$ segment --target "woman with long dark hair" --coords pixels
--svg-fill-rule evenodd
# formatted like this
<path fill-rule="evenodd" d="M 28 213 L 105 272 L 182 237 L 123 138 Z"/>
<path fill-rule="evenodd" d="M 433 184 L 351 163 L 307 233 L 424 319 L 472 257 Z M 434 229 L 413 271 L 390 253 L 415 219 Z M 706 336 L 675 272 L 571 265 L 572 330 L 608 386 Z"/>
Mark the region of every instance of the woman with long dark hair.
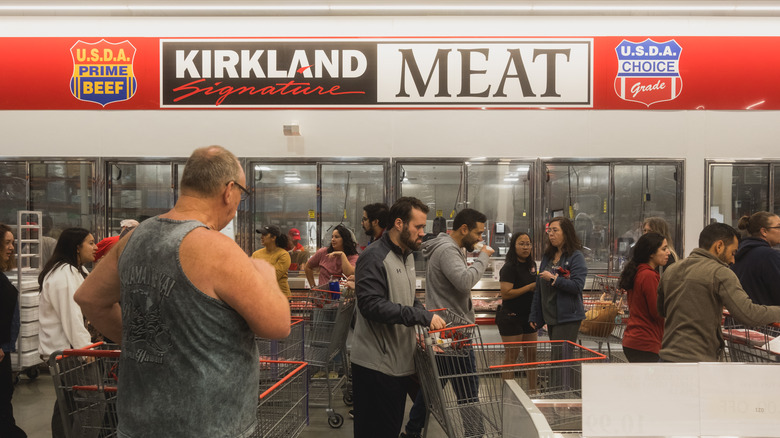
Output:
<path fill-rule="evenodd" d="M 331 277 L 341 278 L 342 274 L 347 277 L 354 274 L 355 270 L 355 266 L 358 256 L 356 244 L 351 231 L 341 224 L 338 224 L 333 231 L 330 246 L 321 248 L 307 261 L 305 268 L 305 273 L 311 287 L 327 285 Z M 314 270 L 319 268 L 318 282 L 314 284 Z"/>
<path fill-rule="evenodd" d="M 663 334 L 664 320 L 657 312 L 657 290 L 660 279 L 659 268 L 665 266 L 669 260 L 670 252 L 667 239 L 659 233 L 649 232 L 640 237 L 633 249 L 633 256 L 626 264 L 619 278 L 618 287 L 627 291 L 628 295 L 629 318 L 625 329 L 622 343 L 624 352 L 629 362 L 658 362 Z"/>
<path fill-rule="evenodd" d="M 565 340 L 576 342 L 580 325 L 585 316 L 582 294 L 588 270 L 583 253 L 581 251 L 582 246 L 571 221 L 564 217 L 556 217 L 549 222 L 547 231 L 548 243 L 541 262 L 529 320 L 533 328 L 540 328 L 547 323 L 550 340 Z"/>
<path fill-rule="evenodd" d="M 10 227 L 0 223 L 0 436 L 12 438 L 23 438 L 27 436 L 25 432 L 16 425 L 11 404 L 14 384 L 10 354 L 14 351 L 20 328 L 19 299 L 19 292 L 7 277 L 4 272 L 12 269 L 14 265 L 14 237 Z"/>
<path fill-rule="evenodd" d="M 519 232 L 512 236 L 504 264 L 499 275 L 502 304 L 496 315 L 496 323 L 503 342 L 507 343 L 538 340 L 537 332 L 529 323 L 533 293 L 536 287 L 536 265 L 533 255 L 531 238 L 527 233 Z M 521 349 L 516 347 L 506 346 L 504 364 L 511 364 L 516 363 Z M 525 362 L 536 362 L 536 345 L 523 348 Z M 529 391 L 536 391 L 536 372 L 528 372 Z M 511 378 L 514 373 L 507 373 L 503 378 Z"/>
<path fill-rule="evenodd" d="M 64 349 L 85 347 L 91 343 L 91 336 L 87 328 L 80 308 L 73 299 L 75 292 L 87 276 L 87 272 L 83 265 L 94 261 L 97 249 L 94 237 L 88 230 L 81 228 L 68 228 L 62 232 L 55 247 L 53 255 L 45 265 L 38 278 L 41 293 L 39 301 L 39 352 L 45 361 L 53 352 Z M 54 413 L 52 419 L 52 436 L 56 438 L 65 436 L 59 410 L 55 402 Z"/>

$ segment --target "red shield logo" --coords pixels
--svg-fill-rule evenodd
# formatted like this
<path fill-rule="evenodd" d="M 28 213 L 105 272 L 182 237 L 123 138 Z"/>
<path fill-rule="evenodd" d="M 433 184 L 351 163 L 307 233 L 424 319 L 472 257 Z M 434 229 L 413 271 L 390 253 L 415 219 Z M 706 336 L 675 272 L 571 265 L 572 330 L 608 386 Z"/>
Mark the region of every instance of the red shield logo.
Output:
<path fill-rule="evenodd" d="M 136 93 L 137 83 L 133 69 L 133 60 L 137 49 L 127 40 L 117 43 L 113 43 L 103 40 L 93 43 L 88 43 L 80 40 L 70 48 L 74 66 L 73 74 L 70 84 L 70 88 L 73 96 L 80 100 L 97 103 L 103 106 L 113 102 L 128 100 Z"/>
<path fill-rule="evenodd" d="M 616 49 L 618 60 L 618 72 L 614 84 L 616 92 L 620 98 L 629 101 L 638 102 L 649 106 L 658 102 L 673 100 L 679 96 L 682 90 L 682 79 L 679 72 L 680 57 L 682 48 L 675 40 L 659 43 L 648 39 L 640 43 L 631 42 L 624 40 Z"/>

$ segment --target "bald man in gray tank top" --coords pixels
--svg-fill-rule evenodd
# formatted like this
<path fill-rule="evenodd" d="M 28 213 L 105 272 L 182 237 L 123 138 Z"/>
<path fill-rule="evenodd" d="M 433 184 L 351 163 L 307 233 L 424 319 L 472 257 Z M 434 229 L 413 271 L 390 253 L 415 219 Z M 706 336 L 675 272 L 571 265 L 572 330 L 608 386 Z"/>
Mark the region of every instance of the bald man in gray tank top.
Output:
<path fill-rule="evenodd" d="M 245 174 L 235 156 L 222 147 L 212 146 L 196 150 L 188 160 L 182 177 L 180 197 L 171 211 L 145 221 L 116 244 L 77 291 L 75 297 L 86 318 L 108 338 L 121 339 L 120 378 L 118 382 L 118 436 L 122 438 L 159 437 L 249 437 L 255 433 L 259 377 L 258 352 L 253 336 L 275 339 L 286 337 L 290 329 L 290 311 L 288 301 L 279 289 L 273 267 L 266 262 L 250 259 L 233 240 L 219 232 L 233 219 L 239 204 L 247 194 Z"/>

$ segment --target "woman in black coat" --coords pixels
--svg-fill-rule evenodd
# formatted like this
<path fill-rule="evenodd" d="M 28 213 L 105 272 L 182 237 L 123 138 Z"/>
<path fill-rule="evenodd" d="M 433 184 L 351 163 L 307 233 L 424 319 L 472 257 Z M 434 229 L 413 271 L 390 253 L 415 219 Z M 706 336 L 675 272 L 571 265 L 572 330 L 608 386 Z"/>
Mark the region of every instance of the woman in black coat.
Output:
<path fill-rule="evenodd" d="M 18 304 L 19 294 L 4 272 L 11 269 L 14 263 L 14 237 L 10 227 L 0 223 L 0 437 L 23 438 L 27 436 L 25 432 L 16 425 L 11 402 L 14 387 L 10 354 L 15 350 L 15 345 L 19 332 L 20 327 L 19 308 Z"/>

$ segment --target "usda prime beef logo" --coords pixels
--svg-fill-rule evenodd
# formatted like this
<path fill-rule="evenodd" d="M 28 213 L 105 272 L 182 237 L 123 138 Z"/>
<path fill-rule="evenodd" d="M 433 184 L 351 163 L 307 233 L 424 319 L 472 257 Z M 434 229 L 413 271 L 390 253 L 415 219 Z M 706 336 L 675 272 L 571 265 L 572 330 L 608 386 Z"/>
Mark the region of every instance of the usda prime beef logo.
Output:
<path fill-rule="evenodd" d="M 96 103 L 105 106 L 110 103 L 128 100 L 136 93 L 137 83 L 134 73 L 133 64 L 136 48 L 127 40 L 115 44 L 102 39 L 97 42 L 86 42 L 79 40 L 70 49 L 73 62 L 73 73 L 70 82 L 70 90 L 74 97 L 79 100 Z"/>
<path fill-rule="evenodd" d="M 618 63 L 618 71 L 614 84 L 616 92 L 620 98 L 629 101 L 638 102 L 649 106 L 655 103 L 672 100 L 679 96 L 682 88 L 679 66 L 682 47 L 674 40 L 659 43 L 649 39 L 638 43 L 624 40 L 616 48 Z"/>

